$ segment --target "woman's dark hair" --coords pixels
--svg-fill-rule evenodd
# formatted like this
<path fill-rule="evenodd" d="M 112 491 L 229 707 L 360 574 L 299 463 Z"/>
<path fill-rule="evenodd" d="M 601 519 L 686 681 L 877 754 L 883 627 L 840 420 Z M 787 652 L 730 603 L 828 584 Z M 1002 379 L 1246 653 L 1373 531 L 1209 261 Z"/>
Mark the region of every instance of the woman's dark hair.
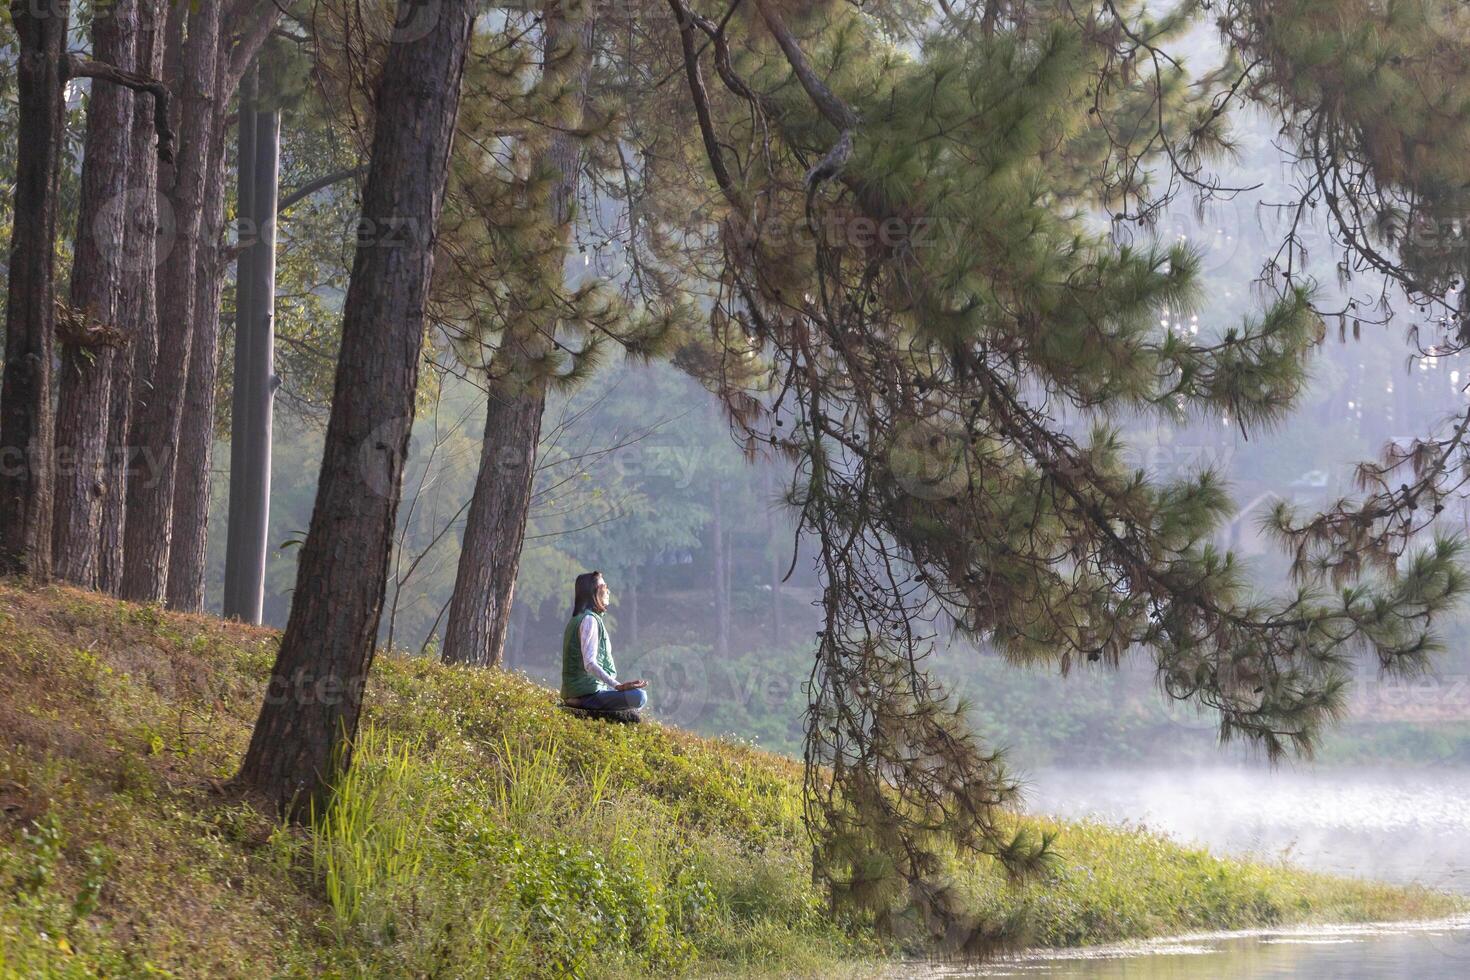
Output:
<path fill-rule="evenodd" d="M 598 581 L 601 575 L 600 571 L 595 570 L 578 575 L 575 580 L 574 589 L 574 603 L 571 615 L 575 616 L 586 610 L 593 609 Z"/>

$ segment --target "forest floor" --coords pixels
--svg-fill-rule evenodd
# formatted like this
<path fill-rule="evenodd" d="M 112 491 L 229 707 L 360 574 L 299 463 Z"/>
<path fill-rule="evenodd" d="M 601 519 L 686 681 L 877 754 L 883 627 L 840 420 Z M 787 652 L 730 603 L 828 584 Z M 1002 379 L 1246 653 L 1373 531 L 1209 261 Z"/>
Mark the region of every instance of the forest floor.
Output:
<path fill-rule="evenodd" d="M 799 764 L 736 742 L 703 738 L 654 723 L 626 727 L 579 720 L 555 708 L 555 694 L 513 673 L 446 667 L 426 659 L 384 654 L 376 661 L 354 766 L 327 813 L 309 828 L 285 827 L 234 796 L 226 784 L 243 752 L 277 648 L 276 632 L 138 606 L 67 588 L 32 589 L 0 582 L 0 977 L 170 976 L 189 977 L 354 976 L 851 975 L 854 965 L 923 951 L 892 936 L 881 941 L 859 922 L 833 923 L 810 879 L 810 850 L 802 830 Z M 1460 900 L 1426 891 L 1327 877 L 1279 865 L 1220 859 L 1146 831 L 1026 817 L 1024 823 L 1057 832 L 1057 864 L 1037 880 L 1013 887 L 986 861 L 954 859 L 948 872 L 976 927 L 1034 945 L 1069 945 L 1198 930 L 1312 922 L 1429 918 L 1461 910 Z"/>

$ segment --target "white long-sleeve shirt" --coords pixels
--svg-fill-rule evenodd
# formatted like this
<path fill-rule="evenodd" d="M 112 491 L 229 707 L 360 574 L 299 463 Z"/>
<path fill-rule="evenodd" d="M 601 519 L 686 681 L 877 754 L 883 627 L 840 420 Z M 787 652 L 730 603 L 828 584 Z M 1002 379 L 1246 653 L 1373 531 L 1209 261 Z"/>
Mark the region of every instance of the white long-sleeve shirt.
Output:
<path fill-rule="evenodd" d="M 601 626 L 599 616 L 587 615 L 580 621 L 579 636 L 583 666 L 598 682 L 599 690 L 614 690 L 619 682 L 616 678 L 603 670 L 597 659 L 599 643 L 599 630 Z M 610 637 L 608 639 L 608 651 L 611 658 Z"/>

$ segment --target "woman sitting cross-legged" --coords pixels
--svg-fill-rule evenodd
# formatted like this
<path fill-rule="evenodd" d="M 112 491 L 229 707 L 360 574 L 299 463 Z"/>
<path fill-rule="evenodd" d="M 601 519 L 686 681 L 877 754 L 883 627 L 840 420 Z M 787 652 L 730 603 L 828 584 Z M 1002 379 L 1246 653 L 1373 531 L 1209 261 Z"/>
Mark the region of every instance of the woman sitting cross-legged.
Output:
<path fill-rule="evenodd" d="M 604 712 L 637 711 L 646 705 L 645 680 L 618 682 L 607 630 L 601 614 L 607 609 L 610 592 L 599 571 L 592 571 L 578 576 L 575 581 L 573 613 L 564 633 L 561 695 L 565 704 L 572 707 Z"/>

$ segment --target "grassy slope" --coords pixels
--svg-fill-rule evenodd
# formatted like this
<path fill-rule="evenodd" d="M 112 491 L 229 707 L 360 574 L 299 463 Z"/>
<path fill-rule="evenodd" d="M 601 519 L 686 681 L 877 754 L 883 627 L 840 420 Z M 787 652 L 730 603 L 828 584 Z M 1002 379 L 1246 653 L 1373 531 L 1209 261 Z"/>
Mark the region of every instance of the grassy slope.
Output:
<path fill-rule="evenodd" d="M 0 582 L 0 975 L 16 975 L 543 975 L 690 971 L 811 973 L 883 952 L 861 928 L 840 931 L 822 915 L 800 829 L 799 767 L 780 756 L 655 725 L 611 726 L 579 721 L 555 709 L 553 694 L 512 674 L 456 669 L 395 655 L 378 658 L 358 763 L 330 817 L 312 831 L 283 829 L 219 788 L 241 755 L 275 650 L 274 632 L 164 612 L 65 589 L 25 590 Z M 983 928 L 1010 926 L 1032 942 L 1058 945 L 1184 930 L 1307 921 L 1426 917 L 1452 910 L 1449 898 L 1214 858 L 1137 830 L 1067 823 L 1059 827 L 1062 862 L 1049 879 L 1011 889 L 987 866 L 966 862 L 952 872 Z"/>

